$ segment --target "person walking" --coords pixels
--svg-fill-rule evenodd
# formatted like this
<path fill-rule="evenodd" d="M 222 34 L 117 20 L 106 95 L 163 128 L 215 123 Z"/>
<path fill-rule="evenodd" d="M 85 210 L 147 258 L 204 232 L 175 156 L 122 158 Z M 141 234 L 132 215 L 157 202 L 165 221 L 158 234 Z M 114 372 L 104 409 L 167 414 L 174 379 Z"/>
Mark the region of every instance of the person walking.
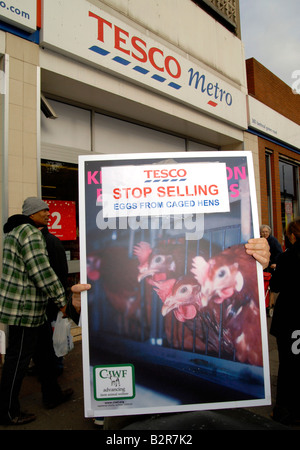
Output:
<path fill-rule="evenodd" d="M 48 299 L 53 299 L 61 310 L 65 311 L 67 301 L 64 288 L 50 265 L 45 242 L 41 232 L 37 227 L 37 223 L 49 216 L 49 209 L 47 204 L 38 198 L 28 198 L 22 214 L 17 214 L 10 217 L 4 226 L 3 259 L 2 275 L 0 283 L 0 322 L 8 325 L 8 345 L 2 371 L 0 386 L 0 424 L 5 425 L 19 425 L 31 422 L 36 418 L 34 414 L 21 412 L 19 397 L 20 389 L 30 361 L 34 353 L 40 355 L 36 361 L 39 379 L 41 383 L 44 406 L 51 408 L 69 399 L 73 392 L 72 389 L 61 390 L 57 380 L 51 355 L 54 354 L 52 340 L 49 342 L 49 324 L 46 317 L 46 310 Z"/>
<path fill-rule="evenodd" d="M 267 239 L 270 249 L 270 260 L 269 265 L 265 270 L 266 272 L 273 273 L 276 267 L 276 265 L 278 258 L 283 251 L 281 246 L 278 240 L 271 234 L 272 232 L 271 228 L 267 225 L 261 225 L 260 230 L 261 237 Z"/>
<path fill-rule="evenodd" d="M 49 232 L 48 225 L 50 214 L 49 208 L 32 214 L 32 210 L 31 206 L 32 202 L 38 199 L 35 197 L 29 197 L 23 202 L 22 213 L 25 215 L 31 215 L 32 220 L 34 220 L 35 224 L 39 229 L 41 231 L 46 243 L 46 248 L 50 264 L 61 282 L 67 295 L 68 283 L 68 265 L 65 250 L 59 238 Z M 53 323 L 56 321 L 59 310 L 56 304 L 49 298 L 46 311 L 47 318 L 50 324 L 49 331 L 52 334 Z M 53 356 L 56 362 L 57 374 L 61 375 L 63 371 L 63 357 L 59 357 Z M 29 374 L 36 374 L 36 367 L 33 363 L 28 371 Z M 36 358 L 34 355 L 33 360 L 34 364 Z M 48 206 L 45 202 L 44 207 Z"/>
<path fill-rule="evenodd" d="M 47 225 L 40 228 L 46 242 L 46 247 L 48 254 L 50 264 L 53 269 L 61 282 L 64 288 L 67 296 L 68 288 L 68 265 L 65 250 L 59 238 L 49 232 Z M 56 304 L 51 300 L 48 303 L 46 312 L 48 320 L 53 330 L 53 323 L 55 324 L 59 310 Z M 64 357 L 62 356 L 60 357 L 56 357 L 57 372 L 59 375 L 63 373 L 64 363 Z"/>
<path fill-rule="evenodd" d="M 281 254 L 277 261 L 276 269 L 272 276 L 270 283 L 270 290 L 279 294 L 275 304 L 270 330 L 270 334 L 276 337 L 279 360 L 279 365 L 277 383 L 276 403 L 273 412 L 273 419 L 287 425 L 292 425 L 294 421 L 300 419 L 300 347 L 299 343 L 300 331 L 300 312 L 299 289 L 300 257 L 300 218 L 288 224 L 286 234 L 291 244 L 287 250 Z"/>

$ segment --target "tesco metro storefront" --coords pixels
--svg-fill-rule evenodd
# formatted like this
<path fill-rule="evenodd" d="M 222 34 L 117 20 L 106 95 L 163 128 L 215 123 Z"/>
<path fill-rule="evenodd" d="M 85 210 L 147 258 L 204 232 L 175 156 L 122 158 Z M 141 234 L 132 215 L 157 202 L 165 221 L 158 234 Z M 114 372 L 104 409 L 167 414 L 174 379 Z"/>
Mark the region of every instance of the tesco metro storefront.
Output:
<path fill-rule="evenodd" d="M 19 0 L 7 0 L 4 7 L 0 4 L 0 36 L 1 70 L 3 85 L 1 96 L 3 114 L 2 127 L 5 137 L 2 147 L 3 182 L 7 183 L 7 191 L 2 192 L 4 217 L 19 212 L 24 198 L 31 195 L 40 195 L 54 207 L 52 227 L 59 232 L 68 256 L 70 273 L 77 274 L 79 270 L 78 221 L 78 155 L 94 153 L 104 154 L 170 152 L 170 159 L 175 152 L 211 150 L 253 150 L 254 163 L 258 165 L 258 151 L 248 134 L 246 73 L 242 41 L 190 0 L 173 1 L 137 0 L 89 0 L 33 0 L 28 11 Z M 64 225 L 60 220 L 67 207 L 74 212 Z M 10 16 L 4 18 L 3 11 Z"/>

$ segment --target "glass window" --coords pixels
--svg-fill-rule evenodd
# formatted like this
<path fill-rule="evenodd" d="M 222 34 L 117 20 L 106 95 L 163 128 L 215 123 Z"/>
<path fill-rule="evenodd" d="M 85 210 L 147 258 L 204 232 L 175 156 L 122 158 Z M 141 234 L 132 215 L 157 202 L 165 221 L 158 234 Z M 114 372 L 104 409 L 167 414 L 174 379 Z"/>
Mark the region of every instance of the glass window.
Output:
<path fill-rule="evenodd" d="M 297 175 L 299 172 L 299 168 L 293 165 L 283 161 L 279 161 L 280 179 L 281 203 L 281 213 L 283 232 L 287 226 L 298 214 L 299 196 L 297 187 L 298 185 L 298 181 Z"/>
<path fill-rule="evenodd" d="M 280 174 L 280 190 L 282 194 L 286 193 L 288 195 L 294 195 L 295 191 L 294 169 L 294 166 L 291 165 L 281 161 L 279 162 Z"/>
<path fill-rule="evenodd" d="M 66 163 L 50 160 L 43 159 L 41 162 L 41 173 L 42 195 L 43 201 L 50 201 L 50 214 L 49 231 L 56 235 L 61 241 L 65 249 L 69 265 L 69 272 L 79 272 L 79 264 L 77 263 L 79 259 L 78 215 L 78 168 L 77 164 Z"/>
<path fill-rule="evenodd" d="M 272 189 L 271 168 L 271 155 L 267 152 L 265 157 L 266 169 L 266 177 L 267 191 L 268 211 L 268 222 L 270 225 L 272 229 L 273 227 L 273 216 L 272 195 Z"/>

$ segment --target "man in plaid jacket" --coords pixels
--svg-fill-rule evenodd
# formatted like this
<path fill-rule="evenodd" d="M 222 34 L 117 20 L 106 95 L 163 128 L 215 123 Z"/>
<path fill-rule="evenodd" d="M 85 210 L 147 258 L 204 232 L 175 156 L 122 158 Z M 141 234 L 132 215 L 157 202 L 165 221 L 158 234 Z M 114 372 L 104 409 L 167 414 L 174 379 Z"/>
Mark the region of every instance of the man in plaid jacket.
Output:
<path fill-rule="evenodd" d="M 47 224 L 49 217 L 49 209 L 46 203 L 35 197 L 31 197 L 25 200 L 23 207 L 23 214 L 11 216 L 4 226 L 5 237 L 3 247 L 3 266 L 0 284 L 0 322 L 8 325 L 8 346 L 3 367 L 0 388 L 0 423 L 10 425 L 27 423 L 35 419 L 34 414 L 26 414 L 21 412 L 18 398 L 22 382 L 34 352 L 39 355 L 36 365 L 42 389 L 43 400 L 46 407 L 54 407 L 68 399 L 73 392 L 70 388 L 63 392 L 58 384 L 53 362 L 53 347 L 48 328 L 49 324 L 46 319 L 46 309 L 49 299 L 53 300 L 61 310 L 65 311 L 66 303 L 65 290 L 54 271 L 50 265 L 46 249 L 46 244 L 42 234 L 38 227 Z"/>

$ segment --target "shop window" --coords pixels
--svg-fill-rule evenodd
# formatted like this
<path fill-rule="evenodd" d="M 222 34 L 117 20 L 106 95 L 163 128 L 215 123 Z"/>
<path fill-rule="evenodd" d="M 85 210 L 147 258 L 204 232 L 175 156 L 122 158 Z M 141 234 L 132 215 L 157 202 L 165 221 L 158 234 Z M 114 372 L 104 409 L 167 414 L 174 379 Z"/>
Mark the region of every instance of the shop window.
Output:
<path fill-rule="evenodd" d="M 266 154 L 265 158 L 266 168 L 266 176 L 267 194 L 268 214 L 268 223 L 271 228 L 273 228 L 273 217 L 272 196 L 272 188 L 271 167 L 271 154 L 267 153 Z"/>
<path fill-rule="evenodd" d="M 51 216 L 49 224 L 49 231 L 57 236 L 61 241 L 65 249 L 69 265 L 69 272 L 74 274 L 79 272 L 79 253 L 78 218 L 78 168 L 77 164 L 66 163 L 50 160 L 43 159 L 41 162 L 41 173 L 42 195 L 43 200 L 49 203 Z"/>
<path fill-rule="evenodd" d="M 282 225 L 284 231 L 288 224 L 298 215 L 299 195 L 298 179 L 297 175 L 299 168 L 293 165 L 283 161 L 279 161 L 280 177 L 280 181 L 281 203 L 281 211 Z"/>

